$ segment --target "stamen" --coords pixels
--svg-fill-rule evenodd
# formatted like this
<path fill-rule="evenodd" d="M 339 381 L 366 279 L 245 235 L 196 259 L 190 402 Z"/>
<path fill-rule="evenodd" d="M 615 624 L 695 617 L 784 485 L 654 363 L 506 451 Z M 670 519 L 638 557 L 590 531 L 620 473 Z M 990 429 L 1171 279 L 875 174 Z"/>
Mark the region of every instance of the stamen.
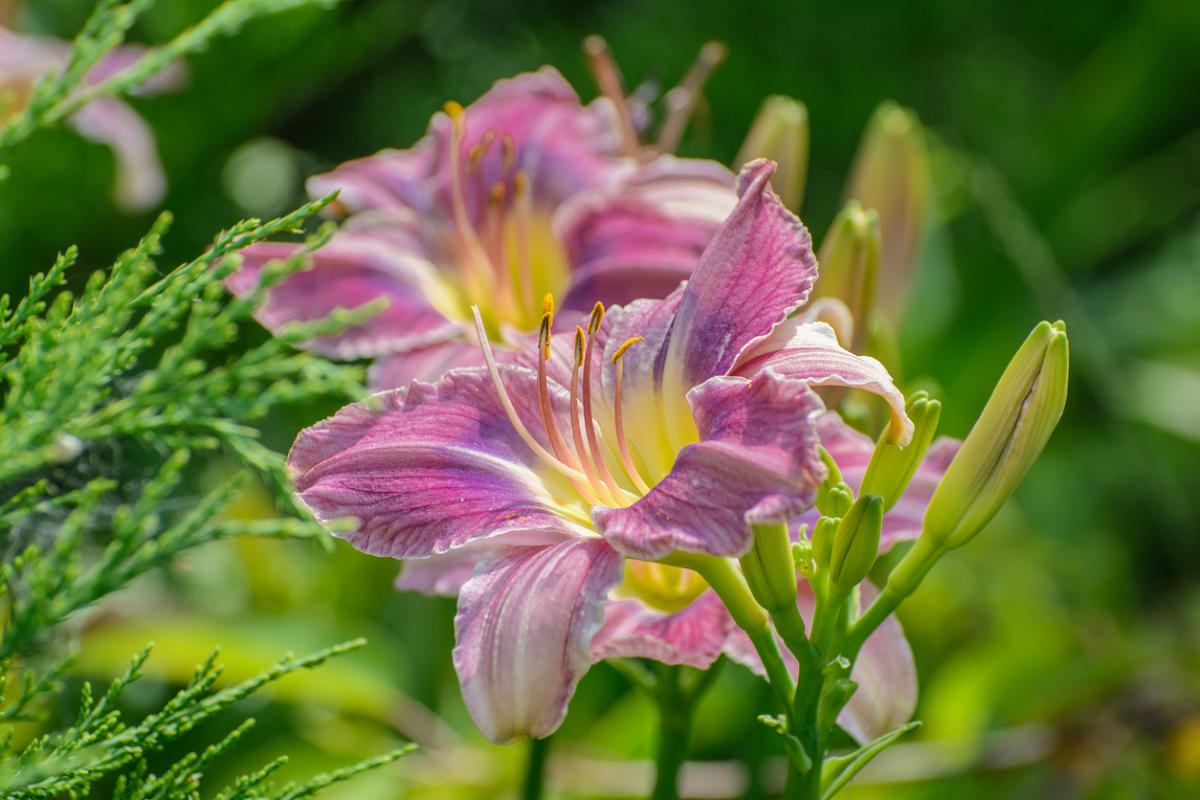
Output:
<path fill-rule="evenodd" d="M 616 112 L 621 140 L 623 155 L 636 155 L 639 149 L 639 141 L 625 93 L 621 76 L 604 39 L 596 35 L 591 35 L 584 40 L 583 49 L 592 75 L 601 93 L 613 103 Z"/>
<path fill-rule="evenodd" d="M 448 101 L 443 108 L 453 123 L 453 132 L 449 156 L 450 162 L 452 207 L 455 227 L 460 243 L 464 249 L 462 264 L 469 290 L 474 289 L 474 296 L 486 295 L 486 286 L 479 286 L 480 281 L 489 278 L 488 270 L 480 269 L 480 265 L 490 265 L 488 257 L 468 217 L 462 183 L 460 150 L 465 134 L 465 112 L 461 105 L 453 101 Z"/>
<path fill-rule="evenodd" d="M 530 433 L 518 415 L 504 386 L 483 323 L 478 306 L 471 306 L 477 334 L 491 380 L 507 417 L 520 437 L 536 456 L 541 459 L 551 467 L 576 483 L 586 481 L 586 477 L 579 471 L 564 464 L 542 446 Z"/>
<path fill-rule="evenodd" d="M 608 466 L 596 432 L 595 419 L 592 412 L 591 393 L 591 368 L 594 336 L 589 336 L 577 325 L 576 332 L 576 372 L 582 367 L 583 379 L 582 402 L 582 415 L 583 423 L 586 427 L 586 447 L 581 445 L 578 432 L 573 429 L 577 450 L 581 453 L 581 457 L 588 460 L 614 498 L 623 498 L 629 502 L 636 501 L 637 497 L 624 488 L 615 480 Z M 573 373 L 572 380 L 572 408 L 574 408 L 577 377 Z M 603 309 L 602 304 L 597 303 L 602 317 Z"/>
<path fill-rule="evenodd" d="M 546 372 L 546 363 L 550 356 L 551 327 L 553 316 L 552 311 L 548 311 L 543 315 L 539 331 L 539 358 L 537 374 L 537 391 L 540 410 L 544 427 L 554 452 L 558 459 L 575 469 L 583 471 L 582 465 L 568 446 L 557 426 L 551 405 Z M 553 305 L 548 294 L 544 305 Z"/>
<path fill-rule="evenodd" d="M 495 138 L 495 132 L 490 130 L 485 133 L 482 139 L 469 150 L 466 169 L 469 174 L 474 174 L 479 171 L 479 166 L 481 161 Z"/>
<path fill-rule="evenodd" d="M 634 337 L 623 343 L 612 356 L 612 361 L 616 366 L 616 372 L 614 398 L 614 420 L 619 449 L 623 465 L 630 479 L 643 495 L 649 492 L 650 488 L 638 471 L 630 455 L 623 427 L 623 400 L 622 396 L 623 378 L 623 361 L 621 357 L 628 348 L 633 344 L 640 341 L 644 341 L 644 337 Z"/>
<path fill-rule="evenodd" d="M 514 175 L 514 201 L 513 206 L 515 221 L 518 268 L 519 294 L 517 304 L 523 312 L 528 308 L 531 312 L 534 301 L 534 293 L 529 239 L 532 210 L 532 200 L 527 172 L 518 169 Z"/>
<path fill-rule="evenodd" d="M 722 42 L 710 41 L 703 46 L 680 84 L 666 93 L 664 100 L 669 109 L 668 114 L 660 128 L 656 144 L 660 152 L 670 153 L 675 151 L 701 96 L 701 89 L 713 72 L 724 60 L 727 54 L 727 48 Z"/>
<path fill-rule="evenodd" d="M 502 164 L 503 174 L 507 174 L 513 170 L 516 162 L 516 151 L 514 139 L 510 134 L 505 134 L 502 138 L 503 157 Z"/>
<path fill-rule="evenodd" d="M 604 482 L 599 476 L 595 466 L 597 459 L 588 450 L 583 438 L 578 414 L 579 368 L 583 363 L 585 350 L 584 346 L 585 336 L 583 329 L 577 325 L 575 340 L 575 361 L 571 379 L 569 406 L 571 411 L 571 430 L 576 452 L 581 462 L 582 471 L 587 475 L 590 484 L 597 494 L 611 500 L 610 505 L 621 505 L 615 498 L 626 493 L 610 479 Z M 585 417 L 585 422 L 590 425 L 592 420 Z"/>

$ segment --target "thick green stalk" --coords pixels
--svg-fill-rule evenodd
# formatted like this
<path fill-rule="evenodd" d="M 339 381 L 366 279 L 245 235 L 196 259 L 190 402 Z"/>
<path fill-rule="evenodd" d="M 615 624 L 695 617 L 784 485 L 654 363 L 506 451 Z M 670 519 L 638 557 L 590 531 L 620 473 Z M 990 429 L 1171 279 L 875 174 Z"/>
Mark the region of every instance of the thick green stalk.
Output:
<path fill-rule="evenodd" d="M 657 663 L 655 693 L 659 714 L 659 734 L 656 757 L 656 778 L 651 800 L 678 800 L 678 774 L 685 760 L 696 696 L 684 692 L 680 684 L 681 667 Z"/>
<path fill-rule="evenodd" d="M 525 779 L 523 786 L 522 795 L 523 800 L 541 800 L 544 787 L 546 762 L 550 739 L 549 737 L 540 739 L 530 739 Z"/>

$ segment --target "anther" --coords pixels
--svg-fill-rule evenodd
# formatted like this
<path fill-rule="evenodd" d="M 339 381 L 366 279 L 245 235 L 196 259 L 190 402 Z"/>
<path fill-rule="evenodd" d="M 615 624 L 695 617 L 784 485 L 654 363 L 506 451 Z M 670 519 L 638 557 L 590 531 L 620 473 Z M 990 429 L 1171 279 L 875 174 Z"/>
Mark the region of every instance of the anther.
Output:
<path fill-rule="evenodd" d="M 554 301 L 552 294 L 548 293 L 543 297 L 542 308 L 543 306 L 543 314 L 553 316 L 555 308 Z"/>
<path fill-rule="evenodd" d="M 539 346 L 541 349 L 543 360 L 549 359 L 550 354 L 551 328 L 553 316 L 551 311 L 543 314 L 539 329 Z"/>
<path fill-rule="evenodd" d="M 644 341 L 645 337 L 632 337 L 619 346 L 611 358 L 611 362 L 616 365 L 618 361 L 629 347 L 638 342 Z"/>
<path fill-rule="evenodd" d="M 576 325 L 575 348 L 575 363 L 576 369 L 583 364 L 584 358 L 585 334 L 581 326 Z"/>
<path fill-rule="evenodd" d="M 516 152 L 514 139 L 510 134 L 506 134 L 502 137 L 503 159 L 503 169 L 505 173 L 510 172 L 515 165 L 516 159 Z"/>
<path fill-rule="evenodd" d="M 461 129 L 464 115 L 464 109 L 462 105 L 455 101 L 451 100 L 445 103 L 443 107 L 445 113 L 449 116 L 456 127 Z"/>
<path fill-rule="evenodd" d="M 594 336 L 602 323 L 605 313 L 605 309 L 602 302 L 597 301 L 593 308 L 589 322 L 588 331 L 589 335 Z"/>

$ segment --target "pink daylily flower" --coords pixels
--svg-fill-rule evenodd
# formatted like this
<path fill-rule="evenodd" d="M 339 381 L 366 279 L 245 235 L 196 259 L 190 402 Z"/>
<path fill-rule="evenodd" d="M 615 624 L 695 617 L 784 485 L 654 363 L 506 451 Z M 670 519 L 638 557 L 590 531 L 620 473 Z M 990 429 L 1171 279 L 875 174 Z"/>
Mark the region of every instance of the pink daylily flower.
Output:
<path fill-rule="evenodd" d="M 432 118 L 427 135 L 409 150 L 389 150 L 344 164 L 308 182 L 313 197 L 340 190 L 336 210 L 352 215 L 341 231 L 312 257 L 312 268 L 289 279 L 271 293 L 259 319 L 273 331 L 290 321 L 320 319 L 337 307 L 354 307 L 380 296 L 390 301 L 386 311 L 340 335 L 310 342 L 311 348 L 335 358 L 374 358 L 370 382 L 377 389 L 405 386 L 412 378 L 434 379 L 450 366 L 483 365 L 470 307 L 478 306 L 487 334 L 501 347 L 538 327 L 544 294 L 561 298 L 562 312 L 588 312 L 595 301 L 621 304 L 640 297 L 664 297 L 689 275 L 702 251 L 734 205 L 733 174 L 716 162 L 660 156 L 648 161 L 623 154 L 613 106 L 602 98 L 585 107 L 559 72 L 547 68 L 500 82 L 465 110 L 451 104 Z M 255 287 L 263 264 L 295 253 L 297 244 L 262 244 L 244 250 L 244 268 L 229 279 L 230 289 L 241 294 Z"/>
<path fill-rule="evenodd" d="M 111 148 L 115 161 L 114 199 L 121 208 L 131 211 L 141 211 L 157 205 L 165 195 L 166 181 L 151 129 L 132 107 L 119 98 L 107 97 L 92 101 L 69 117 L 67 123 L 83 136 Z M 21 35 L 0 26 L 0 125 L 24 108 L 36 83 L 45 74 L 64 65 L 70 50 L 70 43 L 51 38 Z M 94 85 L 135 63 L 145 52 L 145 48 L 131 45 L 116 48 L 101 59 L 85 76 L 83 85 Z M 173 64 L 150 78 L 138 87 L 138 94 L 148 95 L 178 88 L 187 76 L 182 64 Z"/>
<path fill-rule="evenodd" d="M 865 386 L 891 405 L 894 436 L 903 443 L 912 433 L 902 397 L 879 362 L 843 351 L 824 326 L 793 326 L 788 317 L 806 301 L 817 270 L 809 233 L 768 187 L 772 162 L 747 164 L 738 181 L 738 203 L 703 253 L 690 280 L 663 300 L 640 300 L 604 311 L 599 303 L 574 336 L 550 336 L 554 313 L 547 304 L 534 350 L 500 362 L 491 351 L 482 319 L 477 319 L 486 367 L 454 369 L 440 379 L 374 395 L 301 433 L 288 456 L 300 497 L 321 520 L 355 517 L 357 526 L 343 536 L 364 553 L 412 560 L 398 582 L 400 587 L 459 594 L 454 662 L 468 707 L 485 736 L 500 743 L 523 735 L 546 736 L 560 724 L 578 681 L 595 660 L 636 655 L 705 668 L 731 644 L 732 621 L 699 574 L 657 562 L 677 551 L 736 558 L 752 546 L 751 521 L 790 520 L 807 509 L 826 473 L 817 451 L 820 402 L 811 385 Z"/>

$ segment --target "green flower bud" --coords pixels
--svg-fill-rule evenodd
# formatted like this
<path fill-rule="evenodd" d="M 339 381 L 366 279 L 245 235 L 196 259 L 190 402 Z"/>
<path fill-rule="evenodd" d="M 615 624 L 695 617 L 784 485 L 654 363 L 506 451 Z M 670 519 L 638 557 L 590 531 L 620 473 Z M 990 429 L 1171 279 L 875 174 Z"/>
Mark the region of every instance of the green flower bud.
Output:
<path fill-rule="evenodd" d="M 1068 387 L 1068 341 L 1062 321 L 1052 324 L 1045 321 L 1036 326 L 1008 365 L 981 414 L 934 493 L 925 515 L 921 536 L 940 550 L 955 549 L 970 540 L 997 512 L 1023 478 L 1042 451 L 1064 410 Z"/>
<path fill-rule="evenodd" d="M 827 568 L 830 562 L 834 537 L 841 521 L 840 517 L 834 517 L 822 516 L 814 526 L 811 542 L 812 548 L 812 554 L 815 564 L 822 569 Z"/>
<path fill-rule="evenodd" d="M 860 494 L 880 495 L 883 499 L 885 512 L 891 509 L 902 495 L 915 474 L 931 443 L 940 417 L 940 403 L 935 400 L 930 400 L 925 392 L 917 392 L 908 401 L 906 411 L 916 427 L 910 444 L 902 448 L 890 443 L 886 431 L 879 439 L 862 481 Z"/>
<path fill-rule="evenodd" d="M 803 197 L 809 156 L 809 132 L 807 107 L 802 103 L 786 96 L 772 95 L 764 101 L 735 159 L 735 166 L 739 167 L 756 158 L 763 157 L 776 161 L 778 167 L 772 179 L 772 185 L 785 205 L 794 211 L 799 209 Z"/>
<path fill-rule="evenodd" d="M 853 352 L 863 352 L 876 297 L 876 287 L 881 258 L 882 240 L 878 214 L 874 210 L 866 209 L 857 201 L 851 199 L 840 211 L 822 242 L 818 258 L 822 273 L 817 288 L 821 298 L 836 298 L 844 303 L 853 321 L 852 337 L 846 343 Z"/>
<path fill-rule="evenodd" d="M 883 499 L 875 495 L 862 495 L 855 502 L 838 527 L 834 536 L 829 566 L 831 588 L 837 595 L 846 595 L 865 578 L 873 564 L 878 553 L 883 515 Z"/>
<path fill-rule="evenodd" d="M 923 127 L 915 113 L 889 101 L 880 105 L 871 117 L 860 144 L 845 191 L 844 200 L 858 200 L 864 207 L 878 211 L 882 235 L 882 253 L 877 290 L 877 310 L 895 329 L 899 329 L 918 248 L 923 235 L 930 194 L 929 160 Z"/>
<path fill-rule="evenodd" d="M 750 551 L 740 559 L 743 574 L 752 593 L 759 604 L 769 611 L 795 606 L 797 594 L 797 574 L 786 523 L 753 524 L 754 543 Z"/>

